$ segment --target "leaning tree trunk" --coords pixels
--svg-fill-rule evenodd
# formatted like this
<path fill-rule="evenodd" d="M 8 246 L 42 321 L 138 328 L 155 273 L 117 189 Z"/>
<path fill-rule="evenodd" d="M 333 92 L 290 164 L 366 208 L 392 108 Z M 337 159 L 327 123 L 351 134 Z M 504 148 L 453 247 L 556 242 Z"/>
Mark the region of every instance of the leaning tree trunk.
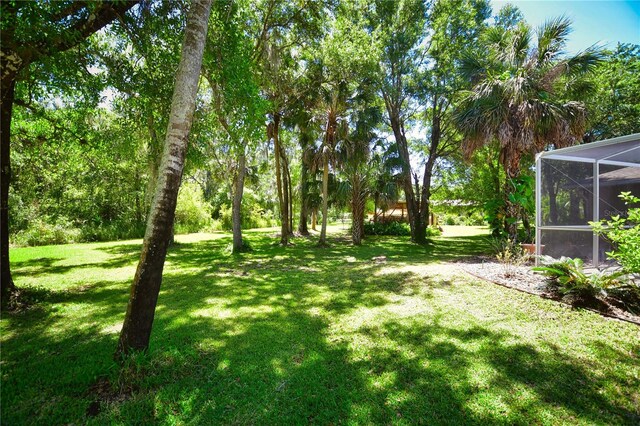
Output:
<path fill-rule="evenodd" d="M 131 289 L 129 301 L 116 353 L 118 359 L 129 353 L 147 349 L 153 323 L 156 305 L 162 279 L 162 273 L 175 213 L 176 202 L 184 164 L 188 138 L 194 115 L 199 78 L 212 0 L 194 0 L 188 16 L 180 62 L 177 72 L 171 109 L 157 185 L 149 216 L 140 260 Z"/>
<path fill-rule="evenodd" d="M 12 112 L 15 90 L 15 79 L 11 77 L 1 90 L 0 134 L 0 219 L 0 302 L 4 308 L 7 304 L 11 296 L 15 289 L 11 274 L 9 258 L 9 240 L 8 203 L 9 185 L 11 176 L 10 157 L 10 136 Z M 7 66 L 3 63 L 3 69 Z"/>
<path fill-rule="evenodd" d="M 232 252 L 236 253 L 241 251 L 243 247 L 242 231 L 241 220 L 242 220 L 241 213 L 244 183 L 246 168 L 246 156 L 243 151 L 238 157 L 237 171 L 234 181 L 232 211 L 232 221 L 233 239 Z"/>

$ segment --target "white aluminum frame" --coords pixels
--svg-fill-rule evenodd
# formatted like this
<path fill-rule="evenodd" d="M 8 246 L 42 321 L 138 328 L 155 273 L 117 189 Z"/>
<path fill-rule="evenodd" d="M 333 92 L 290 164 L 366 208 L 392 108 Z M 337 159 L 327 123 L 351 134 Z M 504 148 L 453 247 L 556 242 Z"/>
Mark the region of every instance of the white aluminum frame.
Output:
<path fill-rule="evenodd" d="M 601 219 L 599 215 L 600 207 L 600 181 L 599 176 L 600 164 L 628 167 L 640 167 L 640 163 L 633 163 L 621 161 L 609 160 L 608 158 L 629 152 L 640 148 L 640 133 L 630 135 L 556 150 L 542 153 L 536 156 L 535 200 L 536 204 L 536 212 L 535 216 L 536 228 L 535 250 L 536 254 L 536 265 L 538 265 L 541 252 L 541 236 L 543 230 L 569 230 L 593 233 L 592 263 L 596 267 L 600 264 L 599 253 L 599 236 L 591 230 L 590 225 L 570 225 L 562 226 L 558 225 L 542 226 L 542 220 L 541 198 L 542 192 L 542 179 L 541 172 L 543 159 L 588 163 L 593 163 L 593 222 L 597 222 Z M 596 159 L 579 156 L 580 152 L 588 149 L 630 142 L 637 141 L 637 146 L 606 156 L 601 159 Z"/>

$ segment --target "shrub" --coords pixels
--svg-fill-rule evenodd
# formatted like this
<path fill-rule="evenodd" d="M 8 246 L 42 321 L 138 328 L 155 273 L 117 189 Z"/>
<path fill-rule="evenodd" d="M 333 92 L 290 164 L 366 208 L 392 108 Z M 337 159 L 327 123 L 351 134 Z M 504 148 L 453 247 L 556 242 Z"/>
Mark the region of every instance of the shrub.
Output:
<path fill-rule="evenodd" d="M 211 221 L 211 207 L 205 202 L 201 188 L 197 184 L 186 182 L 181 187 L 178 196 L 175 217 L 175 229 L 176 233 L 186 233 L 199 232 L 209 226 Z"/>
<path fill-rule="evenodd" d="M 126 239 L 142 238 L 144 235 L 146 224 L 144 223 L 133 223 L 118 221 L 119 222 L 103 223 L 95 225 L 91 224 L 84 225 L 81 229 L 80 242 L 112 241 Z"/>
<path fill-rule="evenodd" d="M 58 218 L 54 220 L 46 217 L 41 217 L 30 222 L 27 228 L 15 234 L 12 242 L 17 245 L 39 246 L 42 245 L 65 244 L 81 241 L 81 230 L 73 225 L 67 218 Z"/>
<path fill-rule="evenodd" d="M 271 227 L 277 224 L 272 212 L 263 208 L 259 200 L 253 191 L 249 190 L 244 191 L 242 203 L 242 229 L 247 229 Z M 232 228 L 232 208 L 230 203 L 223 203 L 219 206 L 218 213 L 218 217 L 221 225 L 221 229 L 230 231 Z"/>
<path fill-rule="evenodd" d="M 545 258 L 548 264 L 533 268 L 534 271 L 541 272 L 549 278 L 551 284 L 555 286 L 563 294 L 574 294 L 581 297 L 592 298 L 599 294 L 604 294 L 607 289 L 623 285 L 622 277 L 624 276 L 624 272 L 620 271 L 612 273 L 602 271 L 598 271 L 588 274 L 584 272 L 584 264 L 582 260 L 578 258 L 573 258 L 563 257 L 559 260 L 554 260 L 549 258 Z"/>
<path fill-rule="evenodd" d="M 608 256 L 618 261 L 624 270 L 628 273 L 640 274 L 640 208 L 629 208 L 627 218 L 622 218 L 619 216 L 614 216 L 609 220 L 603 220 L 597 223 L 589 222 L 595 232 L 609 240 L 613 244 L 614 249 L 607 253 Z M 619 197 L 624 200 L 626 205 L 635 204 L 640 203 L 640 198 L 634 196 L 629 192 L 622 192 Z"/>
<path fill-rule="evenodd" d="M 409 224 L 402 222 L 366 222 L 364 225 L 364 231 L 365 235 L 375 235 L 398 236 L 410 236 L 411 232 Z M 441 234 L 440 229 L 429 226 L 426 231 L 427 237 L 439 236 Z"/>
<path fill-rule="evenodd" d="M 399 236 L 407 236 L 411 235 L 410 227 L 407 223 L 399 222 L 369 222 L 364 224 L 364 235 L 376 235 Z"/>

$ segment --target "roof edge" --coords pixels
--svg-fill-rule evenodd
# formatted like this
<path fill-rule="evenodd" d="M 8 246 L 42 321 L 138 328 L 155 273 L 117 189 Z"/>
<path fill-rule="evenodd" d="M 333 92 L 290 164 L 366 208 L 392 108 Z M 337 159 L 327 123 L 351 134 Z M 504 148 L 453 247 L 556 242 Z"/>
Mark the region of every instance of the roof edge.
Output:
<path fill-rule="evenodd" d="M 637 138 L 640 142 L 640 133 L 635 133 L 633 134 L 627 135 L 609 139 L 588 143 L 584 144 L 576 145 L 569 147 L 547 151 L 540 153 L 538 158 L 542 158 L 547 156 L 556 155 L 562 155 L 564 154 L 578 152 L 586 149 L 595 148 L 626 142 L 632 141 Z"/>

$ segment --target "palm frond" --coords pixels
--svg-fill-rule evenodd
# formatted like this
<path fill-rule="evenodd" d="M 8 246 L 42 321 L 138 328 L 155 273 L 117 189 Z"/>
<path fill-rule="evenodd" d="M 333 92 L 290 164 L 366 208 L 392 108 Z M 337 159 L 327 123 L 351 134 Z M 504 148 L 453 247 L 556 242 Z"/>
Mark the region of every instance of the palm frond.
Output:
<path fill-rule="evenodd" d="M 605 51 L 599 46 L 593 45 L 567 60 L 567 65 L 570 75 L 583 74 L 593 71 L 597 65 L 605 59 Z"/>
<path fill-rule="evenodd" d="M 567 41 L 568 37 L 571 32 L 571 21 L 566 15 L 561 16 L 547 20 L 537 29 L 537 53 L 536 57 L 539 64 L 547 63 L 555 59 L 562 53 Z"/>

